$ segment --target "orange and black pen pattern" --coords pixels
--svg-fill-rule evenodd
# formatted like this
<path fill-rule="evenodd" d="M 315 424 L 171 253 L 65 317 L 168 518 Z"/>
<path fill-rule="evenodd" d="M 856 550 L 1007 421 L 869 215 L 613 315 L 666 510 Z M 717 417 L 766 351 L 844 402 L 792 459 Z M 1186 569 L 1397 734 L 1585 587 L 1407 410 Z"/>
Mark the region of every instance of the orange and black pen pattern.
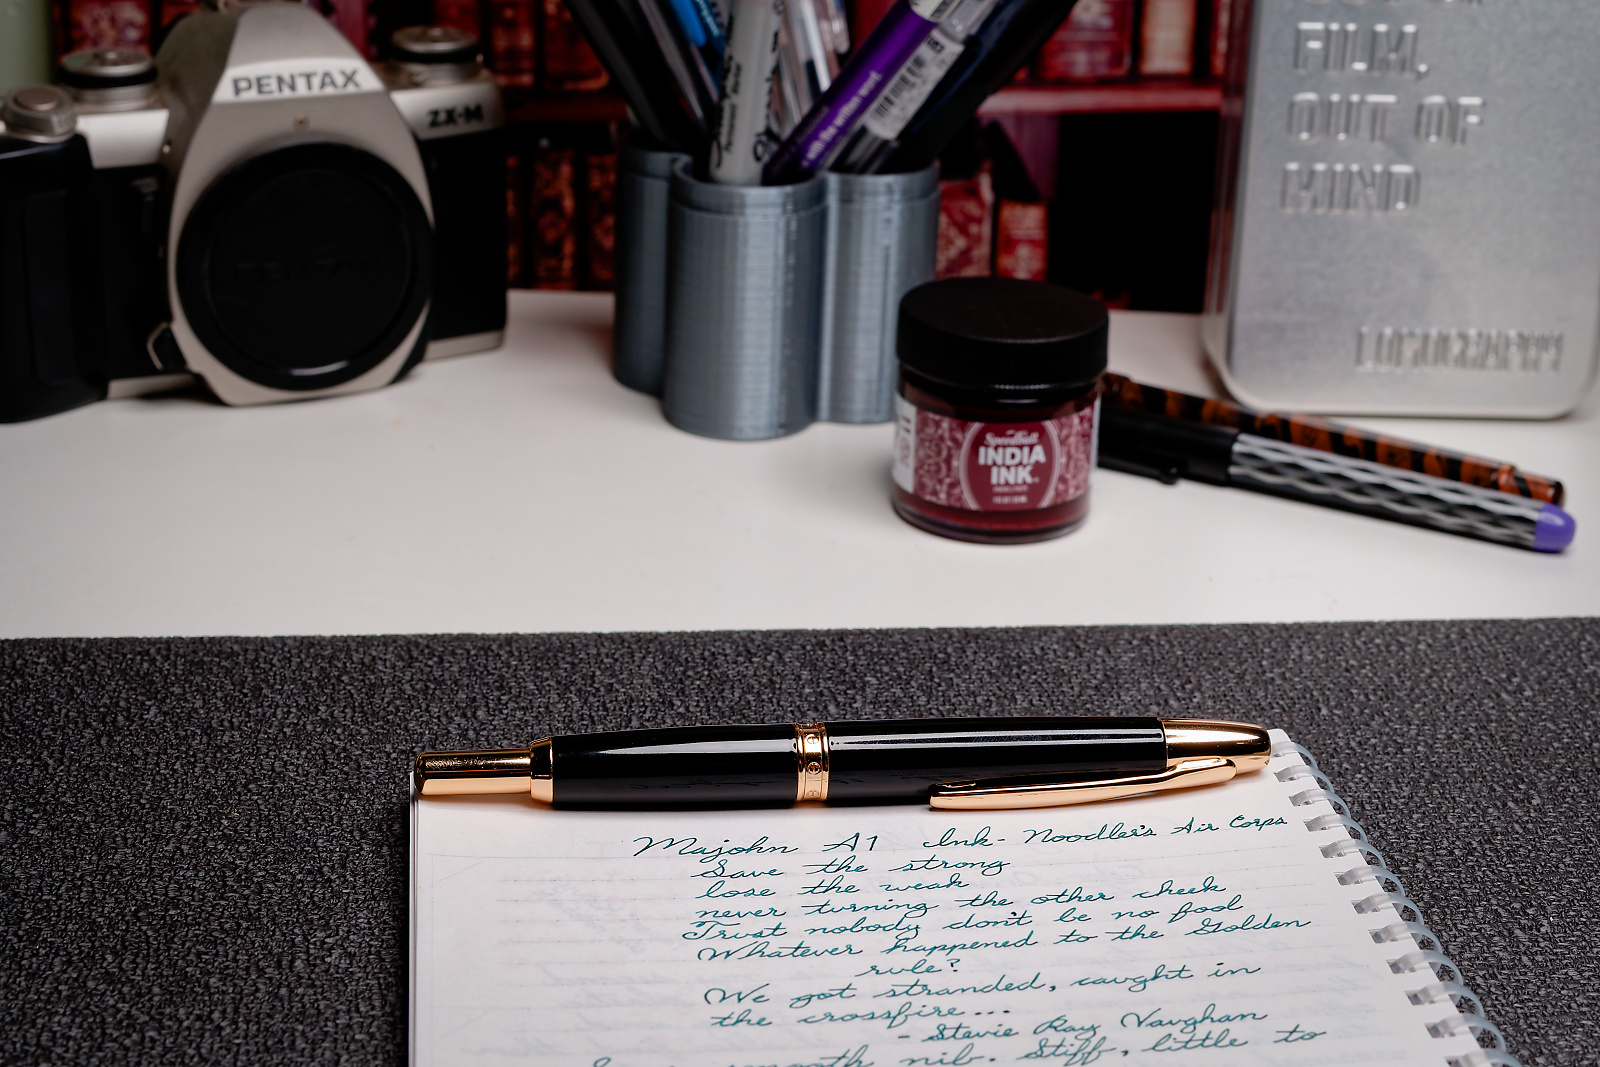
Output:
<path fill-rule="evenodd" d="M 1102 378 L 1104 403 L 1188 421 L 1233 428 L 1257 436 L 1480 487 L 1492 489 L 1561 506 L 1565 489 L 1560 481 L 1518 470 L 1513 464 L 1459 453 L 1351 428 L 1308 415 L 1258 413 L 1224 400 L 1209 399 L 1148 385 L 1108 372 Z"/>

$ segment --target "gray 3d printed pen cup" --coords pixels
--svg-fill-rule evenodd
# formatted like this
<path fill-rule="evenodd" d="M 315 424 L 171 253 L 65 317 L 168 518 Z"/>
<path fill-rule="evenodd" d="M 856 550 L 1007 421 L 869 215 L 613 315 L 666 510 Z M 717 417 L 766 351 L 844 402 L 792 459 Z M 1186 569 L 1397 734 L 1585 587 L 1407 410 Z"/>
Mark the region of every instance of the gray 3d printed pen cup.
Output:
<path fill-rule="evenodd" d="M 818 389 L 818 420 L 846 423 L 888 422 L 893 416 L 897 369 L 895 331 L 900 299 L 907 291 L 935 277 L 939 200 L 937 167 L 911 173 L 878 175 L 828 174 L 829 212 Z"/>
<path fill-rule="evenodd" d="M 613 361 L 614 376 L 627 387 L 657 396 L 662 389 L 666 308 L 666 279 L 668 260 L 668 212 L 670 175 L 673 164 L 689 159 L 683 153 L 649 150 L 629 139 L 622 146 L 617 188 L 615 314 Z"/>
<path fill-rule="evenodd" d="M 663 408 L 667 420 L 681 429 L 704 436 L 737 440 L 767 439 L 797 432 L 815 420 L 828 185 L 821 177 L 788 186 L 738 186 L 697 181 L 688 162 L 674 167 L 671 185 L 668 297 Z"/>

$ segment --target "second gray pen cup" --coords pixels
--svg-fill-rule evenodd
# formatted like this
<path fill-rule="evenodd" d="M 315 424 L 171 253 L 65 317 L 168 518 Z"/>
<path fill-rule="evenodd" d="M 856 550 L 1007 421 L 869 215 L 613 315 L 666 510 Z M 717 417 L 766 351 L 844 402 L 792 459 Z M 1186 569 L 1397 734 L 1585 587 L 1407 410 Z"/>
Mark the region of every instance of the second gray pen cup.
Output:
<path fill-rule="evenodd" d="M 824 256 L 827 220 L 827 181 L 821 178 L 789 186 L 717 185 L 696 180 L 687 162 L 676 165 L 672 171 L 663 408 L 666 418 L 677 427 L 703 436 L 739 440 L 767 439 L 797 432 L 816 419 Z"/>
<path fill-rule="evenodd" d="M 625 386 L 654 395 L 661 394 L 665 328 L 668 251 L 669 186 L 673 164 L 689 159 L 683 153 L 653 150 L 640 146 L 631 136 L 622 145 L 617 179 L 615 317 L 613 352 L 613 375 Z"/>
<path fill-rule="evenodd" d="M 914 173 L 878 175 L 828 174 L 830 204 L 819 372 L 818 420 L 847 423 L 882 423 L 892 418 L 898 366 L 895 345 L 899 301 L 908 290 L 935 278 L 939 208 L 938 168 L 930 167 Z"/>

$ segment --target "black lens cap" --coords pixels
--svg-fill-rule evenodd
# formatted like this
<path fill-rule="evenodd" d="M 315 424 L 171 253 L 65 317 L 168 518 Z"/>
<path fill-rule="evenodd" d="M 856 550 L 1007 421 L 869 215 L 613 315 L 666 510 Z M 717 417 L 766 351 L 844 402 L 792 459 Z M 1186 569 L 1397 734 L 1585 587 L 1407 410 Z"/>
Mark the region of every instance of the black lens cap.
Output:
<path fill-rule="evenodd" d="M 218 360 L 244 378 L 279 390 L 313 390 L 340 384 L 364 374 L 393 354 L 418 322 L 431 290 L 432 235 L 427 215 L 413 188 L 391 165 L 363 149 L 336 143 L 305 143 L 256 155 L 223 175 L 206 190 L 185 222 L 179 244 L 177 282 L 182 309 L 199 339 Z"/>
<path fill-rule="evenodd" d="M 897 333 L 897 356 L 905 366 L 933 380 L 968 389 L 1055 389 L 1087 385 L 1105 371 L 1107 363 L 1108 314 L 1101 304 L 1088 296 L 1051 283 L 994 277 L 965 277 L 939 280 L 914 288 L 901 300 Z"/>

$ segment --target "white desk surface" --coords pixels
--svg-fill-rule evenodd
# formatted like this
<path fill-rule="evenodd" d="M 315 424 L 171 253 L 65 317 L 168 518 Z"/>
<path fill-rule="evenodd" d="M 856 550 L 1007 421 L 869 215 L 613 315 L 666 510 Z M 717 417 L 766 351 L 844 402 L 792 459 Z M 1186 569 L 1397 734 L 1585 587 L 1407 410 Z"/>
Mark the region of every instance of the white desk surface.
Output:
<path fill-rule="evenodd" d="M 668 426 L 653 399 L 622 388 L 608 374 L 611 302 L 605 294 L 514 293 L 506 348 L 424 366 L 400 385 L 353 397 L 235 410 L 195 396 L 113 401 L 0 430 L 0 636 L 224 635 L 955 626 L 1511 617 L 1600 614 L 1600 399 L 1592 393 L 1574 416 L 1553 423 L 1352 419 L 1405 436 L 1505 460 L 1565 480 L 1580 533 L 1566 554 L 1542 555 L 1227 488 L 1096 471 L 1090 519 L 1067 538 L 1030 546 L 960 544 L 913 530 L 888 507 L 890 427 L 819 424 L 778 442 L 732 443 L 697 438 Z M 1117 312 L 1111 330 L 1111 368 L 1152 383 L 1209 393 L 1193 317 Z"/>

